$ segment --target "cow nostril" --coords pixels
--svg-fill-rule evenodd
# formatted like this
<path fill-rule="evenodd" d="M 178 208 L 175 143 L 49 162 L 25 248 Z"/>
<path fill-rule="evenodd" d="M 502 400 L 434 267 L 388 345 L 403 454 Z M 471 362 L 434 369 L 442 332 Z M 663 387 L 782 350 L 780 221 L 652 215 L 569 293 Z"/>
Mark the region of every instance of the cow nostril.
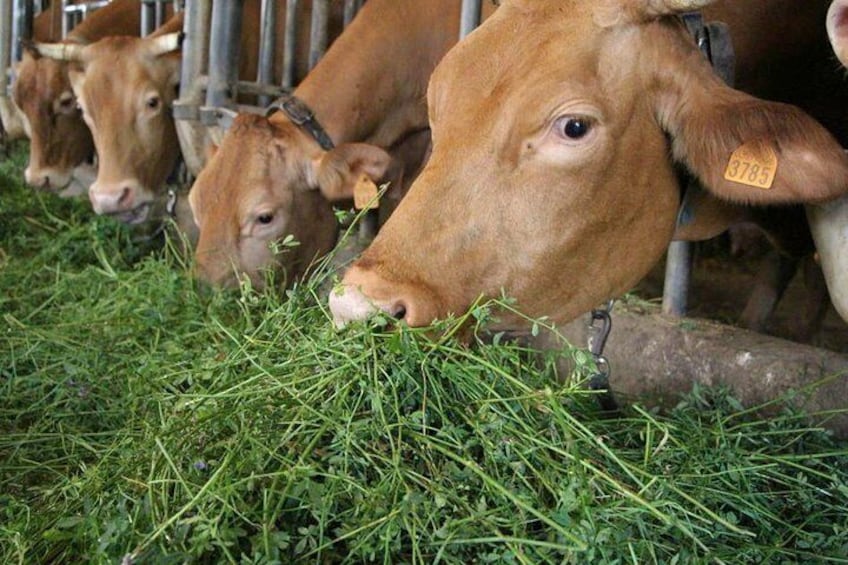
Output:
<path fill-rule="evenodd" d="M 405 305 L 401 303 L 397 303 L 391 310 L 391 316 L 397 320 L 401 321 L 405 318 L 407 314 L 407 310 Z"/>
<path fill-rule="evenodd" d="M 124 187 L 121 193 L 121 195 L 117 202 L 120 204 L 126 204 L 129 199 L 131 195 L 131 191 L 130 187 Z"/>

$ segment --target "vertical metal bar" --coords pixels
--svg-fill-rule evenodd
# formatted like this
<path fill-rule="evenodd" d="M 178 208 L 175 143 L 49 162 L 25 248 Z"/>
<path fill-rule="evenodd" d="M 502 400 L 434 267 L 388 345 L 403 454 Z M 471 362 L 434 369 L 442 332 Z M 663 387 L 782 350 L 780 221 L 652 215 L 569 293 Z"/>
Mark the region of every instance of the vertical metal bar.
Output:
<path fill-rule="evenodd" d="M 481 10 L 482 0 L 463 0 L 461 12 L 460 31 L 460 40 L 466 36 L 477 27 L 479 26 L 481 18 Z"/>
<path fill-rule="evenodd" d="M 62 38 L 66 38 L 68 34 L 72 28 L 72 22 L 71 17 L 73 16 L 67 10 L 68 5 L 70 4 L 70 0 L 62 0 Z"/>
<path fill-rule="evenodd" d="M 13 7 L 12 0 L 0 0 L 0 69 L 2 69 L 2 73 L 0 73 L 0 96 L 7 96 L 9 84 L 9 76 L 8 72 L 11 66 L 12 42 L 12 23 Z"/>
<path fill-rule="evenodd" d="M 213 2 L 209 60 L 209 81 L 207 90 L 206 101 L 207 106 L 218 107 L 229 106 L 235 96 L 233 88 L 238 79 L 239 41 L 242 20 L 243 2 Z"/>
<path fill-rule="evenodd" d="M 193 0 L 186 5 L 183 28 L 185 33 L 182 49 L 181 76 L 181 93 L 180 98 L 191 89 L 191 85 L 195 85 L 206 65 L 206 49 L 209 44 L 208 27 L 204 24 L 208 21 L 212 6 L 212 0 Z M 200 103 L 200 99 L 194 102 Z"/>
<path fill-rule="evenodd" d="M 691 243 L 686 241 L 673 241 L 669 246 L 667 253 L 666 269 L 663 298 L 663 312 L 668 315 L 681 317 L 686 315 L 691 268 Z"/>
<path fill-rule="evenodd" d="M 261 84 L 273 84 L 273 72 L 274 58 L 276 43 L 276 22 L 278 17 L 276 0 L 262 0 L 260 48 L 257 81 Z M 270 97 L 266 96 L 260 96 L 258 101 L 260 106 L 266 106 L 271 102 Z"/>
<path fill-rule="evenodd" d="M 343 24 L 345 28 L 349 25 L 357 13 L 361 6 L 358 0 L 345 0 L 344 7 L 343 20 Z"/>
<path fill-rule="evenodd" d="M 312 11 L 310 41 L 309 66 L 310 71 L 314 67 L 326 51 L 328 43 L 329 0 L 313 0 L 312 7 Z"/>
<path fill-rule="evenodd" d="M 155 4 L 148 0 L 144 0 L 141 5 L 141 27 L 140 32 L 141 36 L 148 36 L 155 28 Z"/>
<path fill-rule="evenodd" d="M 22 49 L 21 40 L 31 38 L 32 32 L 33 8 L 32 3 L 27 0 L 15 0 L 13 8 L 12 43 L 11 49 L 13 62 L 21 61 L 22 55 Z"/>
<path fill-rule="evenodd" d="M 287 0 L 286 5 L 283 70 L 282 83 L 283 88 L 290 89 L 294 86 L 295 78 L 295 66 L 297 47 L 297 12 L 299 8 L 299 0 Z"/>
<path fill-rule="evenodd" d="M 163 1 L 157 1 L 155 4 L 155 27 L 157 29 L 163 25 L 165 21 L 166 3 Z"/>

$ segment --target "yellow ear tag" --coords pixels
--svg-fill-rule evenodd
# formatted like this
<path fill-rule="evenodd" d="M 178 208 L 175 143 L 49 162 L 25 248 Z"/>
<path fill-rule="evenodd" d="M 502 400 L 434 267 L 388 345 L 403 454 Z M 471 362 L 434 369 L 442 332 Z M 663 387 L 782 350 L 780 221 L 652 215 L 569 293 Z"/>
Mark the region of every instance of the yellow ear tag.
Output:
<path fill-rule="evenodd" d="M 363 174 L 358 179 L 354 187 L 354 205 L 356 209 L 374 209 L 379 208 L 378 187 L 367 175 Z"/>
<path fill-rule="evenodd" d="M 726 180 L 766 190 L 771 189 L 775 180 L 778 164 L 777 155 L 771 147 L 764 143 L 755 141 L 744 144 L 735 150 L 731 156 L 724 175 Z"/>

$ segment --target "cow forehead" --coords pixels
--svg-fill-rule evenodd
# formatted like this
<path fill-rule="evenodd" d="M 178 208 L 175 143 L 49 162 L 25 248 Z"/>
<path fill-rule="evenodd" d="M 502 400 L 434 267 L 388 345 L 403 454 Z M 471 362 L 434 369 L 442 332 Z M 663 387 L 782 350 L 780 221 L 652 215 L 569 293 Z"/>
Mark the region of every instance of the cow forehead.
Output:
<path fill-rule="evenodd" d="M 292 184 L 297 180 L 290 152 L 285 149 L 292 149 L 291 144 L 286 143 L 287 137 L 278 138 L 279 133 L 262 117 L 240 114 L 225 137 L 221 146 L 201 173 L 193 189 L 195 199 L 203 214 L 209 213 L 210 217 L 225 214 L 244 214 L 263 204 L 273 206 L 283 205 L 291 200 Z"/>
<path fill-rule="evenodd" d="M 125 92 L 147 87 L 165 86 L 169 75 L 169 68 L 156 57 L 152 57 L 147 53 L 146 45 L 142 39 L 127 37 L 115 37 L 104 39 L 90 46 L 85 67 L 85 94 L 92 96 L 116 97 L 117 92 Z"/>
<path fill-rule="evenodd" d="M 51 101 L 57 96 L 71 88 L 67 77 L 66 64 L 46 57 L 35 59 L 27 57 L 22 62 L 16 82 L 15 92 L 19 106 L 23 107 L 33 104 L 39 104 Z"/>
<path fill-rule="evenodd" d="M 621 82 L 635 73 L 635 46 L 626 44 L 637 41 L 635 28 L 625 30 L 600 27 L 593 22 L 592 11 L 577 3 L 582 9 L 569 12 L 564 1 L 561 9 L 530 9 L 522 2 L 515 2 L 500 9 L 480 28 L 451 51 L 438 66 L 431 79 L 428 92 L 430 115 L 434 130 L 470 122 L 476 124 L 494 119 L 507 120 L 533 129 L 546 116 L 569 103 L 582 102 L 593 104 L 600 110 L 629 107 L 636 92 L 633 88 L 621 89 Z"/>

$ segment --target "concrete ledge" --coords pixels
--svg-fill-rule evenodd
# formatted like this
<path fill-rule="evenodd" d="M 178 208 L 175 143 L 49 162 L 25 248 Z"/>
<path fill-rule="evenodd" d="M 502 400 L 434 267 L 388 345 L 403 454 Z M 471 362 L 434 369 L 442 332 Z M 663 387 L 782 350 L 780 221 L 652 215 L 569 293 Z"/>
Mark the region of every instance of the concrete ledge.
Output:
<path fill-rule="evenodd" d="M 612 330 L 604 352 L 612 368 L 611 385 L 619 400 L 637 399 L 648 405 L 671 407 L 697 383 L 706 386 L 727 385 L 745 407 L 763 405 L 794 391 L 791 402 L 811 414 L 814 422 L 832 430 L 840 439 L 848 439 L 848 356 L 729 326 L 702 320 L 667 318 L 651 307 L 624 307 L 614 310 Z M 585 346 L 587 335 L 586 321 L 585 317 L 560 329 L 574 345 Z"/>

